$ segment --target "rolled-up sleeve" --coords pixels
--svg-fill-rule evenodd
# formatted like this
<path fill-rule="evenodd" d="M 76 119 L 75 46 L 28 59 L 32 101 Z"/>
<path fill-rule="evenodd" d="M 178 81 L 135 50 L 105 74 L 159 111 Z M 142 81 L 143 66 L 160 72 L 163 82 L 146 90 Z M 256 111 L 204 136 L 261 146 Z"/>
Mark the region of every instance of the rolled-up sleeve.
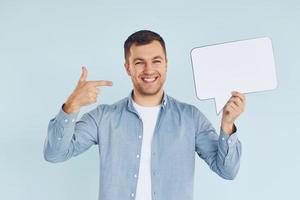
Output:
<path fill-rule="evenodd" d="M 208 164 L 210 168 L 220 176 L 225 179 L 231 180 L 235 178 L 238 172 L 240 164 L 241 152 L 241 142 L 239 141 L 237 136 L 238 132 L 236 128 L 234 133 L 230 135 L 226 133 L 220 128 L 220 134 L 218 135 L 215 129 L 206 117 L 197 109 L 194 113 L 194 117 L 196 126 L 195 145 L 195 150 L 201 159 L 202 158 Z"/>
<path fill-rule="evenodd" d="M 72 114 L 65 113 L 62 106 L 59 111 L 55 118 L 51 119 L 49 123 L 48 128 L 47 136 L 45 140 L 43 153 L 46 161 L 53 162 L 61 162 L 69 159 L 73 156 L 76 156 L 83 152 L 89 148 L 94 144 L 98 144 L 98 128 L 99 112 L 100 106 L 83 115 L 80 120 L 77 121 L 78 113 Z"/>

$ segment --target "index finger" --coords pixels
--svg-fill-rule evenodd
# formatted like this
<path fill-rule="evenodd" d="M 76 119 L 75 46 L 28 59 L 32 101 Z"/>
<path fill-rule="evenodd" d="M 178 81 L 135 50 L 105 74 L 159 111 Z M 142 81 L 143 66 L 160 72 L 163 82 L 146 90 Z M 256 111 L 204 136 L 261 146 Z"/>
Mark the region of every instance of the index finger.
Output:
<path fill-rule="evenodd" d="M 96 87 L 99 86 L 112 86 L 113 84 L 113 82 L 111 81 L 101 80 L 97 80 L 99 81 L 89 81 L 90 83 Z"/>
<path fill-rule="evenodd" d="M 238 97 L 243 101 L 241 102 L 245 102 L 245 95 L 239 92 L 235 91 L 233 91 L 232 94 L 233 96 Z"/>

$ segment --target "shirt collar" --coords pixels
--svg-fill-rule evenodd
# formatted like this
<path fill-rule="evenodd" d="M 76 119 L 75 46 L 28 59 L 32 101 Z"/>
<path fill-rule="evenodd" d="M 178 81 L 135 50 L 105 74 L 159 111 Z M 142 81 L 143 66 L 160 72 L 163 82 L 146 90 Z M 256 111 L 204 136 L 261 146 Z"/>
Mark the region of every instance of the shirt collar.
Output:
<path fill-rule="evenodd" d="M 127 106 L 130 111 L 135 112 L 136 112 L 134 107 L 133 104 L 133 100 L 132 96 L 133 94 L 133 90 L 132 90 L 129 95 L 128 97 L 128 101 Z M 161 103 L 161 107 L 165 110 L 167 106 L 168 102 L 167 101 L 167 96 L 164 90 L 163 94 L 163 98 Z"/>

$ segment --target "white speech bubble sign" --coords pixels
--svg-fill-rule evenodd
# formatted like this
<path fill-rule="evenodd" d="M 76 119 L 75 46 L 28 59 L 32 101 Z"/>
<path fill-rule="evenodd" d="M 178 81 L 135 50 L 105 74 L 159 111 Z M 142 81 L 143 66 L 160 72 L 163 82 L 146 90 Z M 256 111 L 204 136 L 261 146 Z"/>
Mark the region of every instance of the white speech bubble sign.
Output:
<path fill-rule="evenodd" d="M 231 91 L 238 91 L 242 93 L 246 93 L 270 90 L 275 89 L 277 86 L 274 57 L 271 39 L 267 37 L 261 37 L 263 38 L 258 38 L 224 43 L 205 46 L 192 49 L 191 54 L 192 63 L 197 97 L 201 100 L 215 98 L 216 111 L 218 115 L 231 96 Z"/>

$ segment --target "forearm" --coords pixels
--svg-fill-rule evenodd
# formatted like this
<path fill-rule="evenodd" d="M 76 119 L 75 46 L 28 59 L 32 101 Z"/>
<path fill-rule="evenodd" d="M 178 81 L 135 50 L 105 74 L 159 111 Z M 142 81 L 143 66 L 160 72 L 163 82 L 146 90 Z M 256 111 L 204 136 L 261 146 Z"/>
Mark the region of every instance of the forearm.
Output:
<path fill-rule="evenodd" d="M 65 113 L 62 109 L 60 111 L 54 119 L 50 120 L 48 127 L 48 131 L 47 136 L 45 140 L 44 151 L 44 159 L 50 162 L 61 162 L 66 160 L 72 157 L 73 151 L 72 138 L 74 133 L 75 125 L 77 114 L 69 114 Z"/>
<path fill-rule="evenodd" d="M 237 137 L 237 136 L 236 132 L 230 135 L 221 130 L 218 142 L 218 151 L 216 159 L 216 164 L 215 169 L 220 176 L 226 179 L 230 180 L 234 179 L 238 172 L 240 164 L 241 152 L 241 144 Z"/>

